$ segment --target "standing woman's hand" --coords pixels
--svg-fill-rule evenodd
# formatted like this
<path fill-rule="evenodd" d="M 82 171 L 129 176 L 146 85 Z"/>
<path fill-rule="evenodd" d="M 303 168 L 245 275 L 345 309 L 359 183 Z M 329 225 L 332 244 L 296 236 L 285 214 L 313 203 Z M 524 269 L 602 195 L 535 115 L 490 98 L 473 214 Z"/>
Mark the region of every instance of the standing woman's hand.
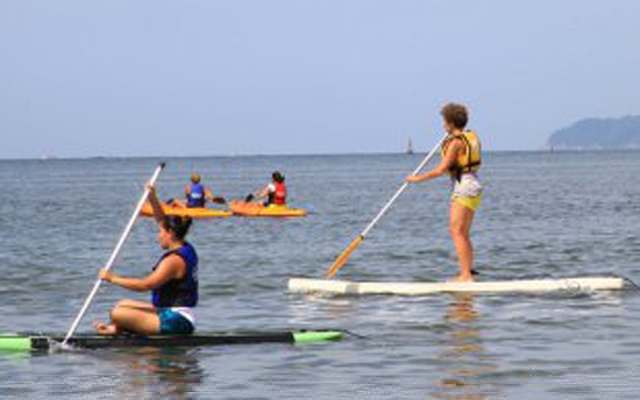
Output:
<path fill-rule="evenodd" d="M 422 176 L 418 175 L 408 175 L 405 179 L 405 180 L 407 183 L 411 183 L 413 184 L 422 182 L 424 180 Z"/>

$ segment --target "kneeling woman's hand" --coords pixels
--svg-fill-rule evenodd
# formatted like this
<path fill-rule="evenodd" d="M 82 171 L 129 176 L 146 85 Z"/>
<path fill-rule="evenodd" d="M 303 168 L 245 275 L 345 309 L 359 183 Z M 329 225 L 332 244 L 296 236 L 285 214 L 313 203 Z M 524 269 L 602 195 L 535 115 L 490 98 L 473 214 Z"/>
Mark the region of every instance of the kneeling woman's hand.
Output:
<path fill-rule="evenodd" d="M 105 270 L 100 270 L 99 273 L 99 278 L 104 281 L 109 282 L 111 282 L 114 275 L 114 274 L 109 271 Z"/>

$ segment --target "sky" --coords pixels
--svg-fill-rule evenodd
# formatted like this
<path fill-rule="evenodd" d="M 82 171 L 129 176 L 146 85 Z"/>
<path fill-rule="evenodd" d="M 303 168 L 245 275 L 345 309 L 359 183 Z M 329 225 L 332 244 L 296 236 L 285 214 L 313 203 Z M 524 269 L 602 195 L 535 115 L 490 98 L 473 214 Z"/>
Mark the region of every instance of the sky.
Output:
<path fill-rule="evenodd" d="M 461 102 L 470 109 L 470 127 L 480 134 L 485 150 L 539 150 L 553 132 L 583 118 L 640 115 L 640 0 L 549 0 L 527 1 L 489 0 L 239 0 L 227 1 L 205 0 L 0 0 L 0 158 L 127 156 L 199 156 L 214 155 L 359 153 L 404 151 L 410 136 L 418 151 L 429 151 L 443 133 L 439 109 L 449 101 Z"/>

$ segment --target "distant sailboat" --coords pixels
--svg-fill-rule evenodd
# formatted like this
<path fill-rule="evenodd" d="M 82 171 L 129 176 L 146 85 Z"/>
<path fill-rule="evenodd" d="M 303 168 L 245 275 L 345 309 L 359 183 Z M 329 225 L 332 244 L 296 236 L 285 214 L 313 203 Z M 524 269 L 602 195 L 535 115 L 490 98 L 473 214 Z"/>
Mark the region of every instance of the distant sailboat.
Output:
<path fill-rule="evenodd" d="M 408 144 L 407 148 L 406 153 L 410 155 L 413 154 L 414 154 L 414 150 L 411 138 L 409 136 Z"/>

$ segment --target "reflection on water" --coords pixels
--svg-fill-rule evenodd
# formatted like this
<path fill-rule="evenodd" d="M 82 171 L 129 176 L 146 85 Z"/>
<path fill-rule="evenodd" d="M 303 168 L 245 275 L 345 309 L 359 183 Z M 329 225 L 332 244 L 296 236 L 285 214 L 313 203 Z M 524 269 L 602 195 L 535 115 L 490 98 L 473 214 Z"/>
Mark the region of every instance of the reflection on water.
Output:
<path fill-rule="evenodd" d="M 482 375 L 497 371 L 497 366 L 483 345 L 482 334 L 480 327 L 480 314 L 474 307 L 473 295 L 463 294 L 461 295 L 453 295 L 451 306 L 443 318 L 443 322 L 451 329 L 443 333 L 448 336 L 444 339 L 443 350 L 436 356 L 442 363 L 441 379 L 433 383 L 433 392 L 430 397 L 435 399 L 478 400 L 493 398 L 498 394 L 481 381 Z"/>
<path fill-rule="evenodd" d="M 198 349 L 172 348 L 143 348 L 128 352 L 117 352 L 110 361 L 118 364 L 119 369 L 123 370 L 125 376 L 115 390 L 118 398 L 133 399 L 149 398 L 154 395 L 160 395 L 164 398 L 182 400 L 194 399 L 194 394 L 202 383 L 205 374 L 199 363 L 199 359 L 196 355 Z"/>

